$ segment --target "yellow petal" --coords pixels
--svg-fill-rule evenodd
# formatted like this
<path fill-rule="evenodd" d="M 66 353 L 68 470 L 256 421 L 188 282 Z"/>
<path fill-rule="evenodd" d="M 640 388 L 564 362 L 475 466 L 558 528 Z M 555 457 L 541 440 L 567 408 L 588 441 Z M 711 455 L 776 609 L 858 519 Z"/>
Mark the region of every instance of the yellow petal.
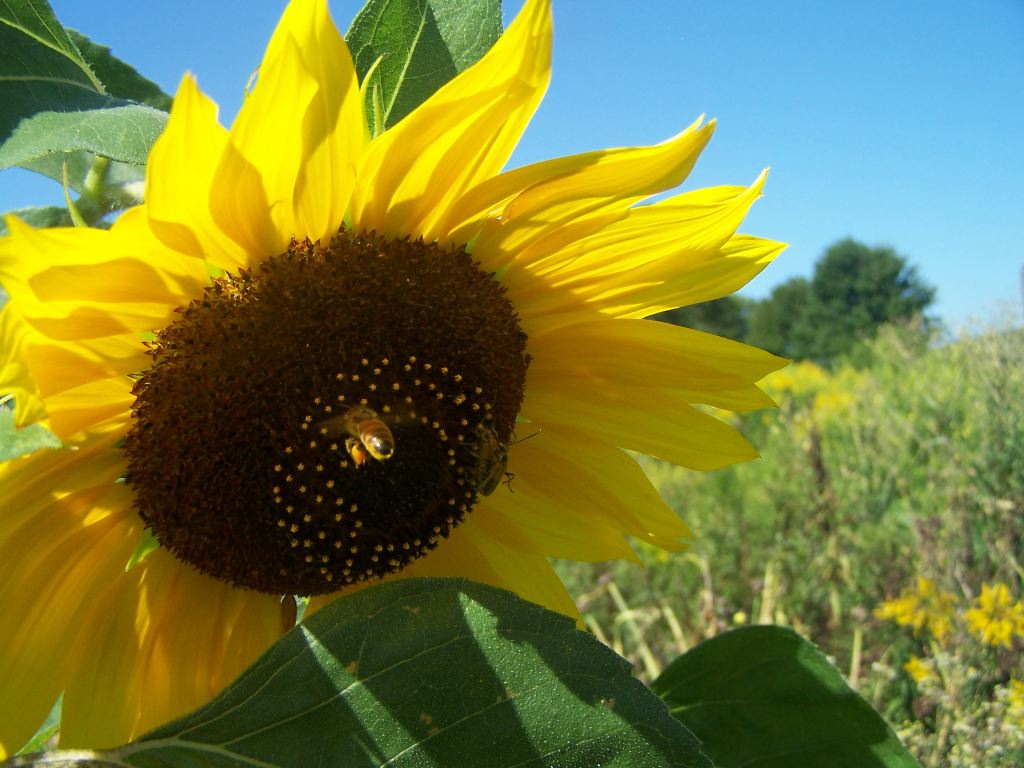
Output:
<path fill-rule="evenodd" d="M 514 592 L 525 599 L 579 620 L 578 610 L 561 581 L 545 557 L 513 551 L 475 525 L 471 518 L 461 525 L 429 555 L 416 561 L 402 572 L 405 577 L 447 577 L 466 578 Z"/>
<path fill-rule="evenodd" d="M 141 713 L 132 736 L 136 736 L 201 705 L 216 695 L 281 635 L 279 600 L 273 596 L 239 590 L 201 574 L 177 561 L 165 550 L 157 550 L 145 562 L 135 624 L 142 655 L 132 667 L 134 686 L 139 694 L 138 709 Z"/>
<path fill-rule="evenodd" d="M 302 126 L 296 115 L 304 115 L 318 89 L 315 79 L 307 72 L 297 44 L 283 20 L 278 26 L 259 71 L 258 82 L 243 104 L 230 130 L 227 143 L 211 183 L 210 202 L 213 221 L 248 254 L 250 266 L 282 253 L 296 230 L 293 195 L 302 157 Z"/>
<path fill-rule="evenodd" d="M 751 187 L 719 187 L 688 192 L 658 203 L 632 208 L 620 219 L 583 238 L 570 239 L 572 227 L 567 227 L 517 254 L 516 261 L 503 276 L 502 281 L 514 286 L 517 275 L 524 274 L 546 278 L 549 287 L 567 288 L 575 293 L 587 290 L 598 290 L 606 278 L 632 273 L 655 262 L 669 262 L 672 269 L 683 270 L 713 258 L 734 233 L 761 192 L 765 179 L 763 173 Z"/>
<path fill-rule="evenodd" d="M 80 620 L 82 643 L 71 653 L 67 670 L 64 674 L 64 694 L 59 742 L 62 748 L 112 748 L 127 743 L 131 736 L 138 716 L 136 691 L 130 689 L 131 675 L 123 662 L 138 662 L 139 644 L 134 629 L 135 607 L 141 574 L 138 566 L 125 573 L 122 565 L 122 572 L 89 595 Z"/>
<path fill-rule="evenodd" d="M 95 340 L 62 344 L 44 341 L 26 346 L 24 356 L 41 396 L 45 398 L 81 385 L 104 379 L 117 378 L 123 388 L 131 389 L 127 374 L 143 370 L 151 361 L 138 337 L 133 334 L 120 336 L 104 337 Z"/>
<path fill-rule="evenodd" d="M 75 659 L 65 695 L 61 743 L 63 747 L 114 746 L 136 737 L 162 723 L 198 707 L 217 694 L 280 635 L 279 608 L 275 597 L 244 592 L 203 576 L 178 562 L 163 550 L 156 550 L 141 564 L 124 574 L 98 603 L 96 611 L 85 619 L 83 631 L 105 639 L 85 648 Z M 239 642 L 239 634 L 249 635 L 244 642 Z"/>
<path fill-rule="evenodd" d="M 207 279 L 201 262 L 166 251 L 133 222 L 141 218 L 131 210 L 124 215 L 128 222 L 109 231 L 83 228 L 62 228 L 37 230 L 9 217 L 10 237 L 0 238 L 0 277 L 26 323 L 56 340 L 86 339 L 155 329 L 171 323 L 174 309 L 200 293 Z"/>
<path fill-rule="evenodd" d="M 77 433 L 108 421 L 121 423 L 123 431 L 127 431 L 131 406 L 134 400 L 128 380 L 103 379 L 84 384 L 52 395 L 46 399 L 46 405 L 50 429 L 65 442 L 71 441 Z"/>
<path fill-rule="evenodd" d="M 114 483 L 123 473 L 125 466 L 123 452 L 114 448 L 115 443 L 124 435 L 119 424 L 103 424 L 82 437 L 71 450 L 64 449 L 42 451 L 11 461 L 0 463 L 0 541 L 34 513 L 66 494 L 77 489 Z"/>
<path fill-rule="evenodd" d="M 287 7 L 281 22 L 295 41 L 307 71 L 317 84 L 318 88 L 301 120 L 301 138 L 302 156 L 294 190 L 294 237 L 328 240 L 341 226 L 355 181 L 356 167 L 369 135 L 363 111 L 363 100 L 349 51 L 331 19 L 324 0 L 295 0 Z M 270 44 L 275 45 L 281 40 L 280 35 Z"/>
<path fill-rule="evenodd" d="M 23 359 L 49 421 L 49 427 L 65 442 L 71 440 L 77 432 L 119 415 L 123 424 L 127 423 L 127 411 L 132 402 L 130 373 L 146 368 L 148 361 L 144 347 L 133 333 L 127 336 L 107 337 L 91 341 L 62 344 L 38 340 L 24 345 Z"/>
<path fill-rule="evenodd" d="M 474 256 L 480 260 L 485 270 L 506 264 L 530 244 L 573 222 L 582 228 L 586 219 L 594 218 L 597 227 L 606 223 L 606 214 L 622 214 L 635 202 L 678 185 L 686 178 L 714 131 L 714 121 L 702 126 L 700 119 L 678 136 L 658 146 L 604 150 L 539 163 L 499 175 L 481 184 L 465 196 L 450 214 L 451 221 L 465 222 L 452 231 L 452 239 L 463 242 L 474 240 Z M 489 216 L 481 232 L 480 219 Z"/>
<path fill-rule="evenodd" d="M 193 260 L 168 251 L 152 239 L 144 223 L 143 208 L 136 208 L 125 212 L 110 230 L 87 228 L 59 228 L 35 229 L 12 216 L 7 218 L 9 235 L 0 239 L 0 275 L 5 281 L 39 286 L 44 293 L 40 299 L 58 301 L 99 296 L 95 301 L 124 302 L 147 302 L 180 301 L 181 297 L 195 295 L 206 282 L 205 269 Z M 62 279 L 73 281 L 90 280 L 84 284 L 61 286 Z M 52 270 L 69 270 L 49 279 L 45 276 Z M 107 283 L 93 275 L 104 269 Z"/>
<path fill-rule="evenodd" d="M 737 233 L 719 251 L 720 258 L 709 261 L 687 274 L 676 274 L 662 282 L 633 287 L 617 296 L 615 301 L 601 301 L 600 312 L 613 317 L 641 318 L 666 310 L 713 300 L 733 293 L 745 285 L 758 274 L 786 248 L 786 244 Z"/>
<path fill-rule="evenodd" d="M 525 456 L 512 467 L 513 477 L 490 496 L 477 504 L 472 511 L 474 524 L 491 536 L 517 552 L 585 562 L 598 562 L 616 559 L 638 560 L 619 528 L 593 514 L 586 501 L 573 495 L 568 488 L 551 494 L 552 485 L 546 466 L 537 464 Z M 558 464 L 566 465 L 565 457 L 555 457 Z"/>
<path fill-rule="evenodd" d="M 502 276 L 502 282 L 509 286 L 510 298 L 524 317 L 551 316 L 574 310 L 584 302 L 594 310 L 628 301 L 631 293 L 685 275 L 688 282 L 707 265 L 725 266 L 720 250 L 734 233 L 763 187 L 764 174 L 750 188 L 728 187 L 686 193 L 657 204 L 632 209 L 619 219 L 578 239 L 570 239 L 578 227 L 571 225 L 525 250 Z"/>
<path fill-rule="evenodd" d="M 162 326 L 163 317 L 168 311 L 168 306 L 163 304 L 126 304 L 120 309 L 111 311 L 109 304 L 98 307 L 86 305 L 82 302 L 34 304 L 23 314 L 26 324 L 42 335 L 56 341 L 79 341 L 144 332 Z M 24 295 L 12 289 L 12 300 L 17 302 L 19 310 L 29 303 L 18 299 Z M 44 310 L 52 314 L 41 314 Z"/>
<path fill-rule="evenodd" d="M 186 73 L 179 85 L 166 129 L 151 149 L 147 167 L 145 209 L 152 232 L 169 248 L 181 253 L 205 259 L 225 270 L 246 265 L 249 260 L 243 248 L 221 231 L 212 218 L 209 200 L 210 189 L 227 140 L 227 132 L 218 122 L 216 104 L 202 93 L 191 75 Z"/>
<path fill-rule="evenodd" d="M 755 458 L 759 455 L 738 432 L 714 418 L 691 407 L 683 399 L 668 392 L 645 388 L 637 389 L 621 386 L 608 391 L 593 385 L 578 389 L 528 389 L 521 414 L 543 430 L 547 424 L 577 429 L 585 434 L 592 434 L 602 441 L 695 469 L 708 470 Z"/>
<path fill-rule="evenodd" d="M 373 229 L 392 236 L 423 235 L 430 241 L 444 236 L 441 225 L 449 208 L 468 190 L 497 173 L 504 166 L 546 89 L 550 72 L 551 22 L 549 0 L 529 0 L 513 23 L 482 59 L 446 84 L 398 124 L 376 137 L 367 148 L 351 210 L 355 228 Z"/>
<path fill-rule="evenodd" d="M 669 390 L 689 402 L 699 402 L 723 407 L 719 401 L 726 395 L 731 402 L 769 405 L 773 402 L 753 385 L 769 373 L 786 365 L 786 360 L 753 347 L 690 329 L 651 320 L 616 320 L 603 318 L 554 328 L 529 337 L 529 350 L 534 357 L 528 371 L 527 390 L 573 391 L 598 388 L 609 391 L 624 387 L 639 391 L 645 388 Z"/>
<path fill-rule="evenodd" d="M 0 562 L 4 562 L 5 578 L 0 583 L 0 614 L 10 619 L 0 623 L 0 689 L 5 692 L 0 704 L 0 754 L 20 747 L 41 723 L 62 689 L 70 657 L 78 642 L 83 617 L 101 586 L 117 577 L 135 545 L 142 524 L 131 511 L 132 494 L 122 485 L 114 484 L 118 463 L 109 461 L 112 450 L 107 439 L 84 446 L 80 452 L 65 451 L 43 452 L 3 465 L 0 477 Z"/>
<path fill-rule="evenodd" d="M 619 448 L 599 440 L 595 436 L 570 427 L 548 425 L 538 431 L 537 437 L 530 437 L 512 446 L 510 453 L 510 469 L 526 475 L 526 467 L 544 466 L 538 481 L 546 486 L 548 493 L 554 493 L 560 485 L 566 497 L 571 499 L 590 516 L 606 520 L 630 535 L 651 544 L 671 549 L 682 549 L 692 537 L 689 528 L 663 500 L 635 460 Z M 512 479 L 512 491 L 518 486 L 518 476 Z"/>
<path fill-rule="evenodd" d="M 13 305 L 9 302 L 0 309 L 0 396 L 13 395 L 15 399 L 15 424 L 20 427 L 45 419 L 45 407 L 36 382 L 33 378 L 25 357 L 27 347 L 33 336 L 38 333 L 29 327 Z"/>
<path fill-rule="evenodd" d="M 523 329 L 529 335 L 564 324 L 591 321 L 597 313 L 614 318 L 643 318 L 658 312 L 712 300 L 731 294 L 748 283 L 786 248 L 785 244 L 739 234 L 731 238 L 710 258 L 689 267 L 679 265 L 671 259 L 665 259 L 620 275 L 611 276 L 601 282 L 574 292 L 555 288 L 546 293 L 543 288 L 544 279 L 521 283 L 513 299 L 521 315 Z"/>

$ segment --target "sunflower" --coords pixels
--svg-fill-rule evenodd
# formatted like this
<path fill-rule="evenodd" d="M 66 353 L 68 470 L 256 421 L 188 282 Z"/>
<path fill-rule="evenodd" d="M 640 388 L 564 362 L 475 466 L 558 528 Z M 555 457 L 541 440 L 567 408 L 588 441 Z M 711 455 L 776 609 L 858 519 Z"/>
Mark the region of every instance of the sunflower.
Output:
<path fill-rule="evenodd" d="M 771 404 L 754 383 L 782 363 L 773 355 L 699 332 L 642 319 L 653 312 L 720 297 L 741 287 L 781 250 L 780 244 L 734 233 L 764 183 L 690 191 L 644 206 L 636 203 L 683 182 L 714 129 L 700 120 L 661 145 L 591 152 L 501 172 L 549 80 L 551 26 L 549 0 L 531 0 L 491 51 L 392 128 L 371 139 L 350 54 L 321 0 L 293 0 L 271 39 L 256 84 L 229 130 L 189 75 L 181 81 L 166 130 L 149 155 L 144 204 L 122 214 L 110 229 L 34 229 L 12 218 L 0 248 L 0 278 L 11 297 L 0 318 L 0 391 L 15 395 L 17 424 L 46 424 L 66 446 L 16 459 L 0 467 L 0 614 L 17 620 L 0 622 L 0 753 L 19 747 L 63 692 L 62 745 L 103 747 L 119 744 L 207 701 L 290 626 L 289 596 L 311 595 L 310 609 L 384 577 L 462 576 L 505 588 L 571 616 L 576 609 L 547 560 L 634 558 L 628 537 L 673 550 L 684 547 L 689 531 L 654 491 L 627 449 L 703 470 L 756 456 L 740 435 L 693 404 L 742 411 Z"/>

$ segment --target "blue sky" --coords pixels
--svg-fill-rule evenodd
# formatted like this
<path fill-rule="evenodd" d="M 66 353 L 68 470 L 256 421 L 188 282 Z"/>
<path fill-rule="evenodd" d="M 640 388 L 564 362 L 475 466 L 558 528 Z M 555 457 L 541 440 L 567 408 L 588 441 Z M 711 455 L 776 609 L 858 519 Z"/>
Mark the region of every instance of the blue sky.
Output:
<path fill-rule="evenodd" d="M 722 0 L 712 3 L 660 0 L 639 3 L 605 0 L 555 0 L 555 48 L 551 88 L 513 159 L 513 165 L 597 148 L 652 143 L 668 138 L 701 114 L 719 119 L 717 134 L 685 187 L 751 182 L 765 165 L 772 168 L 765 194 L 746 221 L 743 231 L 789 242 L 792 247 L 743 293 L 758 298 L 792 275 L 810 276 L 815 260 L 831 242 L 850 235 L 869 244 L 889 244 L 916 265 L 924 279 L 938 287 L 937 313 L 956 328 L 972 315 L 988 317 L 998 302 L 1020 302 L 1020 271 L 1024 258 L 1018 230 L 1024 219 L 1024 150 L 1024 3 L 1019 0 L 899 0 L 866 0 L 844 4 L 807 0 Z M 224 123 L 232 118 L 284 3 L 270 0 L 156 3 L 118 0 L 50 0 L 60 20 L 102 42 L 172 93 L 184 70 L 196 72 L 201 86 L 219 102 Z M 0 173 L 0 208 L 60 201 L 60 190 L 24 172 Z M 333 0 L 332 14 L 343 32 L 361 3 Z M 505 0 L 506 23 L 522 5 L 521 0 Z"/>

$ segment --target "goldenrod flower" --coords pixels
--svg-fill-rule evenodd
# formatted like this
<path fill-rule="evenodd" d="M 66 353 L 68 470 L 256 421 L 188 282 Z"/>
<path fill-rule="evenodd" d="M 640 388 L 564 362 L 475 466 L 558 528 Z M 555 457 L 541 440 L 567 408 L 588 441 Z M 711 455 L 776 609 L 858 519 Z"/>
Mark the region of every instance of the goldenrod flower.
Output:
<path fill-rule="evenodd" d="M 1024 682 L 1015 678 L 1011 678 L 1008 682 L 1006 687 L 1007 691 L 1006 695 L 1007 699 L 1007 715 L 1015 721 L 1019 726 L 1024 727 Z"/>
<path fill-rule="evenodd" d="M 1014 601 L 1006 584 L 1000 583 L 991 586 L 985 583 L 981 593 L 974 601 L 974 607 L 965 613 L 969 628 L 974 633 L 987 645 L 1010 647 L 1014 636 L 1024 636 L 1024 605 L 1019 601 Z"/>
<path fill-rule="evenodd" d="M 942 640 L 951 631 L 953 611 L 956 604 L 956 597 L 951 593 L 941 591 L 933 581 L 923 577 L 918 577 L 916 589 L 904 589 L 899 597 L 884 602 L 873 611 L 876 617 L 895 621 L 898 625 L 911 626 L 916 634 L 926 629 L 938 640 Z"/>
<path fill-rule="evenodd" d="M 123 214 L 110 229 L 35 230 L 11 218 L 10 236 L 0 242 L 0 276 L 12 299 L 0 318 L 0 390 L 16 394 L 18 424 L 45 422 L 68 447 L 19 459 L 0 469 L 0 615 L 0 752 L 18 747 L 64 691 L 62 744 L 110 747 L 207 701 L 283 632 L 281 595 L 315 595 L 311 611 L 342 592 L 387 577 L 462 576 L 506 588 L 570 615 L 576 608 L 548 563 L 549 557 L 594 561 L 634 557 L 626 535 L 663 547 L 682 548 L 688 533 L 623 448 L 706 470 L 756 455 L 735 431 L 692 406 L 696 402 L 742 412 L 771 403 L 753 383 L 782 363 L 770 354 L 697 332 L 641 319 L 652 313 L 725 295 L 744 284 L 781 250 L 780 244 L 734 233 L 764 183 L 691 191 L 643 207 L 635 204 L 684 180 L 714 129 L 699 121 L 662 145 L 592 152 L 501 172 L 549 81 L 551 26 L 548 0 L 531 0 L 491 51 L 391 129 L 370 140 L 351 57 L 322 0 L 294 0 L 271 38 L 256 84 L 229 130 L 217 123 L 216 107 L 187 75 L 179 87 L 167 128 L 149 155 L 145 204 Z M 162 545 L 135 563 L 146 528 Z"/>
<path fill-rule="evenodd" d="M 803 403 L 814 398 L 820 393 L 828 390 L 832 383 L 832 377 L 829 372 L 817 364 L 810 361 L 798 361 L 768 376 L 762 384 L 765 390 L 781 401 L 785 399 Z"/>
<path fill-rule="evenodd" d="M 916 656 L 912 656 L 908 661 L 904 663 L 903 668 L 915 682 L 920 683 L 932 675 L 932 671 L 930 665 L 926 663 Z"/>

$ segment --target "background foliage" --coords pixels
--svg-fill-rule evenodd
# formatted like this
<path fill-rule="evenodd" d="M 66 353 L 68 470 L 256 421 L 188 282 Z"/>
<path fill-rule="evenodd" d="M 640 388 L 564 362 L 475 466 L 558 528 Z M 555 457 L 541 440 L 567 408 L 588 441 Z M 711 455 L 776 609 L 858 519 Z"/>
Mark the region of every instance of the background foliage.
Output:
<path fill-rule="evenodd" d="M 677 556 L 642 549 L 646 572 L 618 564 L 605 565 L 596 589 L 592 569 L 563 563 L 559 570 L 582 598 L 589 626 L 653 679 L 676 653 L 733 626 L 773 622 L 792 626 L 827 652 L 851 682 L 902 734 L 924 765 L 994 767 L 1024 764 L 1024 636 L 1012 633 L 1009 647 L 988 645 L 965 619 L 986 584 L 1007 584 L 1013 600 L 1021 599 L 1024 480 L 1019 464 L 1024 448 L 1024 332 L 1008 323 L 948 341 L 921 325 L 888 326 L 851 361 L 837 361 L 831 372 L 811 362 L 796 363 L 765 381 L 781 409 L 745 416 L 738 424 L 764 455 L 761 460 L 711 473 L 690 473 L 660 462 L 646 461 L 648 473 L 696 534 L 694 548 Z M 878 606 L 913 587 L 921 576 L 954 597 L 942 611 L 949 630 L 941 636 L 874 615 Z M 923 617 L 939 610 L 925 601 Z"/>

